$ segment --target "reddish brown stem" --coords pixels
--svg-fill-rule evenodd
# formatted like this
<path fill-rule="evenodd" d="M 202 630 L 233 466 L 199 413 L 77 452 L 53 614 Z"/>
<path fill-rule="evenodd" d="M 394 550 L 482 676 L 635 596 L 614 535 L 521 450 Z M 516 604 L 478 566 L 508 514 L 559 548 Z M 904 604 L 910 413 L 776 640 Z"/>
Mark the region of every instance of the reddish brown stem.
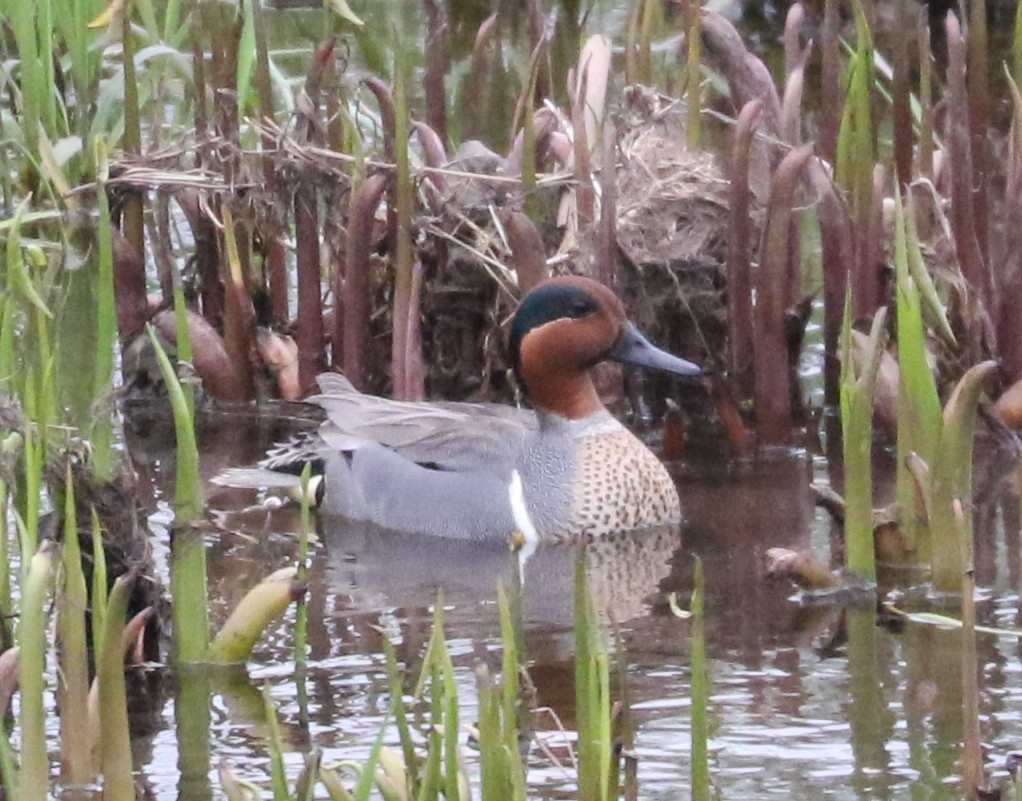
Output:
<path fill-rule="evenodd" d="M 140 271 L 144 274 L 144 264 L 141 257 L 123 234 L 116 228 L 111 226 L 116 313 L 120 338 L 122 343 L 130 342 L 143 332 L 145 323 L 149 316 L 148 301 L 144 283 L 140 284 L 137 279 Z"/>
<path fill-rule="evenodd" d="M 761 60 L 748 51 L 734 26 L 725 18 L 717 13 L 703 8 L 700 13 L 701 42 L 708 57 L 716 63 L 726 79 L 730 88 L 732 103 L 737 111 L 751 100 L 759 99 L 762 103 L 762 126 L 768 134 L 775 136 L 779 133 L 780 119 L 780 101 L 771 75 Z"/>
<path fill-rule="evenodd" d="M 970 0 L 967 50 L 968 66 L 967 70 L 969 113 L 969 124 L 973 175 L 974 223 L 981 255 L 984 262 L 989 265 L 988 219 L 990 155 L 989 142 L 989 63 L 987 25 L 987 0 Z M 987 300 L 988 304 L 993 302 L 993 285 Z"/>
<path fill-rule="evenodd" d="M 505 214 L 504 225 L 511 251 L 511 262 L 517 274 L 519 291 L 523 295 L 547 278 L 545 249 L 541 234 L 535 225 L 522 210 L 514 210 Z"/>
<path fill-rule="evenodd" d="M 433 168 L 442 168 L 448 161 L 446 150 L 440 135 L 426 123 L 413 121 L 412 125 L 419 138 L 423 151 L 424 159 L 427 166 Z M 426 177 L 437 190 L 442 192 L 445 186 L 444 175 L 431 171 Z"/>
<path fill-rule="evenodd" d="M 172 195 L 168 189 L 159 189 L 156 194 L 154 206 L 154 216 L 155 220 L 153 240 L 153 254 L 160 286 L 162 302 L 167 304 L 171 303 L 173 291 L 173 279 L 174 257 L 172 253 L 170 238 L 171 225 L 169 208 Z"/>
<path fill-rule="evenodd" d="M 822 158 L 832 165 L 836 163 L 837 142 L 839 133 L 841 108 L 836 99 L 841 97 L 840 74 L 841 70 L 840 57 L 842 45 L 839 39 L 839 0 L 825 0 L 820 50 L 822 55 L 821 84 L 821 95 L 825 100 L 822 104 L 818 148 Z"/>
<path fill-rule="evenodd" d="M 574 134 L 574 172 L 577 183 L 576 196 L 578 223 L 581 229 L 588 228 L 593 223 L 595 216 L 595 192 L 592 181 L 591 163 L 585 125 L 585 113 L 583 108 L 585 97 L 585 83 L 584 80 L 572 103 L 571 110 L 571 117 Z"/>
<path fill-rule="evenodd" d="M 739 114 L 732 151 L 730 185 L 730 207 L 731 217 L 727 281 L 728 290 L 730 345 L 730 370 L 742 397 L 747 397 L 752 391 L 751 374 L 754 336 L 753 331 L 751 271 L 751 237 L 749 173 L 750 153 L 754 136 L 762 111 L 762 104 L 758 99 L 747 103 Z"/>
<path fill-rule="evenodd" d="M 969 139 L 968 98 L 966 86 L 965 44 L 957 17 L 952 12 L 948 12 L 946 23 L 949 62 L 947 72 L 949 104 L 947 142 L 952 182 L 952 199 L 951 218 L 957 256 L 963 274 L 971 290 L 970 306 L 966 313 L 973 342 L 980 343 L 983 339 L 980 321 L 992 298 L 992 286 L 988 267 L 985 263 L 976 225 L 974 176 L 972 166 L 972 150 Z M 971 297 L 978 297 L 979 303 L 971 302 Z"/>
<path fill-rule="evenodd" d="M 791 245 L 791 223 L 797 185 L 812 155 L 812 145 L 807 145 L 792 150 L 781 161 L 774 173 L 756 287 L 756 304 L 754 310 L 755 335 L 754 342 L 756 411 L 761 442 L 778 443 L 786 441 L 790 436 L 792 421 L 788 351 L 785 327 L 786 300 L 792 292 L 788 286 L 789 256 Z"/>
<path fill-rule="evenodd" d="M 442 142 L 446 142 L 448 137 L 447 125 L 445 77 L 450 67 L 447 41 L 449 25 L 445 3 L 438 0 L 424 0 L 426 19 L 426 29 L 425 66 L 423 74 L 423 82 L 425 99 L 426 121 Z"/>
<path fill-rule="evenodd" d="M 222 337 L 205 319 L 187 309 L 187 326 L 193 352 L 193 364 L 195 372 L 201 380 L 205 392 L 216 399 L 229 402 L 240 402 L 248 399 L 246 380 L 236 361 L 229 354 Z M 177 330 L 174 310 L 166 309 L 153 316 L 152 322 L 165 340 L 176 344 Z"/>
<path fill-rule="evenodd" d="M 224 343 L 228 353 L 236 367 L 240 382 L 240 390 L 246 400 L 251 399 L 254 395 L 253 366 L 252 356 L 254 351 L 255 312 L 243 270 L 235 277 L 228 259 L 224 260 L 222 280 L 225 290 L 224 325 Z M 236 244 L 239 240 L 238 233 L 243 230 L 241 226 L 234 224 L 231 218 L 225 216 L 225 227 L 224 236 L 234 236 Z M 225 241 L 223 252 L 230 254 L 230 250 Z"/>
<path fill-rule="evenodd" d="M 325 367 L 323 310 L 322 306 L 318 200 L 316 185 L 304 181 L 294 194 L 294 208 L 297 284 L 297 313 L 298 323 L 295 338 L 298 347 L 299 381 L 303 393 L 309 393 L 315 390 L 315 378 Z M 295 138 L 300 144 L 309 141 L 315 128 L 314 116 L 319 106 L 323 78 L 333 59 L 335 41 L 330 39 L 316 49 L 304 89 L 307 102 L 301 107 L 295 127 Z"/>
<path fill-rule="evenodd" d="M 485 127 L 482 120 L 484 105 L 483 89 L 489 72 L 487 55 L 498 21 L 498 16 L 495 12 L 481 23 L 475 37 L 469 68 L 459 110 L 463 134 L 466 139 L 478 135 Z M 499 58 L 499 53 L 494 54 Z"/>
<path fill-rule="evenodd" d="M 792 73 L 804 63 L 803 54 L 800 39 L 801 29 L 805 19 L 805 9 L 801 2 L 796 2 L 789 9 L 786 17 L 783 37 L 785 61 L 785 74 L 790 77 Z"/>
<path fill-rule="evenodd" d="M 1002 269 L 999 296 L 998 332 L 999 355 L 1009 383 L 1013 383 L 1022 377 L 1022 314 L 1018 308 L 1018 300 L 1022 295 L 1022 225 L 1004 225 L 999 242 L 999 261 Z M 1020 128 L 1022 124 L 1022 96 L 1013 90 L 1015 105 L 1007 163 L 1003 213 L 1006 220 L 1022 220 L 1022 142 Z"/>
<path fill-rule="evenodd" d="M 202 207 L 202 199 L 197 191 L 186 190 L 177 193 L 175 197 L 191 228 L 195 249 L 195 264 L 200 280 L 200 298 L 203 317 L 216 329 L 223 326 L 224 301 L 224 288 L 220 280 L 219 267 L 220 261 L 219 238 L 215 227 Z"/>
<path fill-rule="evenodd" d="M 601 169 L 601 197 L 597 273 L 597 277 L 608 286 L 616 288 L 619 259 L 616 222 L 617 216 L 616 138 L 614 128 L 606 118 L 603 123 Z"/>
<path fill-rule="evenodd" d="M 273 318 L 278 323 L 285 323 L 289 317 L 288 298 L 288 282 L 285 260 L 285 251 L 279 230 L 261 230 L 264 246 L 264 273 L 266 277 Z M 257 58 L 257 85 L 259 94 L 260 112 L 262 119 L 273 122 L 274 112 L 267 43 L 261 3 L 253 1 L 253 24 Z M 268 127 L 262 134 L 262 145 L 265 152 L 263 158 L 263 176 L 268 196 L 276 197 L 278 184 L 272 155 L 276 147 L 276 140 Z"/>
<path fill-rule="evenodd" d="M 371 309 L 370 280 L 372 229 L 375 212 L 387 187 L 387 177 L 381 174 L 368 176 L 353 192 L 350 203 L 346 251 L 346 273 L 343 295 L 343 364 L 345 374 L 355 387 L 361 389 L 365 386 L 364 356 L 368 341 L 368 326 Z"/>
<path fill-rule="evenodd" d="M 382 128 L 385 158 L 388 163 L 394 164 L 396 160 L 396 113 L 391 87 L 377 77 L 373 76 L 363 80 L 363 84 L 375 95 L 379 109 Z M 394 255 L 397 250 L 398 229 L 397 212 L 397 199 L 396 182 L 390 186 L 387 213 L 387 251 Z"/>
<path fill-rule="evenodd" d="M 304 394 L 315 390 L 315 377 L 324 370 L 322 302 L 320 284 L 320 270 L 317 201 L 315 188 L 305 184 L 295 193 L 294 210 L 297 259 L 297 311 L 298 323 L 296 337 L 299 353 L 299 380 Z"/>
<path fill-rule="evenodd" d="M 362 83 L 374 94 L 379 108 L 382 128 L 385 159 L 390 163 L 394 163 L 395 157 L 395 111 L 391 89 L 384 81 L 377 77 L 372 76 L 363 80 Z"/>
<path fill-rule="evenodd" d="M 893 95 L 892 99 L 894 158 L 898 182 L 903 188 L 912 181 L 913 143 L 913 123 L 910 105 L 910 39 L 906 39 L 893 48 Z M 909 13 L 910 0 L 895 0 L 898 30 L 907 31 L 911 29 L 912 19 Z"/>
<path fill-rule="evenodd" d="M 805 51 L 792 66 L 785 84 L 784 93 L 781 106 L 780 133 L 782 140 L 793 146 L 798 145 L 801 140 L 801 108 L 804 89 L 805 68 L 812 50 L 807 47 Z"/>

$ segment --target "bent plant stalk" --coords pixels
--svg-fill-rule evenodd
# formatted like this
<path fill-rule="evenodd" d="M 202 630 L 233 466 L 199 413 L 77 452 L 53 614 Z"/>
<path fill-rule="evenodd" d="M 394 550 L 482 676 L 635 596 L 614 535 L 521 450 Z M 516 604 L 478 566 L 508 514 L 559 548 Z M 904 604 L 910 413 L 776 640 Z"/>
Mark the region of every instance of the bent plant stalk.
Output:
<path fill-rule="evenodd" d="M 171 400 L 177 443 L 177 470 L 175 500 L 175 528 L 172 546 L 171 574 L 172 614 L 175 637 L 175 655 L 178 661 L 187 664 L 205 659 L 209 640 L 207 575 L 205 545 L 202 534 L 190 526 L 202 513 L 202 493 L 193 417 L 186 396 L 169 360 L 160 345 L 154 329 L 150 326 L 148 332 Z"/>
<path fill-rule="evenodd" d="M 285 568 L 269 576 L 249 591 L 235 609 L 214 640 L 208 651 L 208 661 L 224 664 L 241 663 L 248 659 L 258 638 L 269 624 L 283 613 L 291 603 L 304 596 L 305 588 L 295 580 L 297 568 Z"/>
<path fill-rule="evenodd" d="M 985 379 L 998 365 L 993 361 L 986 361 L 969 369 L 958 383 L 944 408 L 942 429 L 932 468 L 929 498 L 933 588 L 938 594 L 954 595 L 960 592 L 962 573 L 965 568 L 959 537 L 962 524 L 956 519 L 954 507 L 956 499 L 972 498 L 972 455 L 974 426 L 977 408 Z M 972 504 L 968 503 L 964 511 L 964 530 L 972 531 Z"/>

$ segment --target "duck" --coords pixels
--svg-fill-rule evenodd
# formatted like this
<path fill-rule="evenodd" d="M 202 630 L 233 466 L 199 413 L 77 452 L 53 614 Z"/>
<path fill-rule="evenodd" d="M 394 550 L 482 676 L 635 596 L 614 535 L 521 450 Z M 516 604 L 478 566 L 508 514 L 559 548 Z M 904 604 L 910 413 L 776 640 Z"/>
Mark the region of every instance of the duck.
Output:
<path fill-rule="evenodd" d="M 311 463 L 315 478 L 308 483 L 322 514 L 374 524 L 388 530 L 464 540 L 508 542 L 520 517 L 509 488 L 515 485 L 539 544 L 593 541 L 611 534 L 680 523 L 683 514 L 676 486 L 664 465 L 643 442 L 606 409 L 594 385 L 592 368 L 608 360 L 694 379 L 704 373 L 698 365 L 655 347 L 627 317 L 623 301 L 606 285 L 586 276 L 561 276 L 541 282 L 523 297 L 511 321 L 508 346 L 513 371 L 533 409 L 490 403 L 394 400 L 361 393 L 339 372 L 318 376 L 319 393 L 305 401 L 322 407 L 326 419 L 310 436 L 273 448 L 257 466 L 227 470 L 212 480 L 227 487 L 296 490 L 304 464 Z"/>

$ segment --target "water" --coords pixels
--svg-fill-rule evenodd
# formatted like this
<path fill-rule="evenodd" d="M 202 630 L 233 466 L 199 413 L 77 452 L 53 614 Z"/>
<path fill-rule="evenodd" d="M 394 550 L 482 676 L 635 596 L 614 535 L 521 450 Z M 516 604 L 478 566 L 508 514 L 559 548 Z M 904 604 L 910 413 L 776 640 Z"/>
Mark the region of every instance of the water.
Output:
<path fill-rule="evenodd" d="M 872 608 L 849 613 L 835 606 L 799 606 L 790 585 L 764 578 L 764 552 L 770 547 L 813 548 L 824 560 L 831 547 L 830 520 L 811 505 L 809 480 L 825 480 L 826 461 L 798 451 L 717 471 L 690 465 L 681 470 L 680 490 L 688 519 L 680 532 L 666 532 L 589 558 L 596 601 L 620 623 L 637 738 L 639 798 L 683 798 L 689 788 L 690 684 L 688 624 L 670 614 L 665 595 L 675 590 L 684 603 L 691 591 L 692 556 L 702 557 L 706 573 L 706 624 L 712 683 L 711 775 L 725 798 L 957 798 L 962 679 L 958 632 L 918 626 L 879 627 Z M 499 668 L 499 626 L 495 585 L 514 568 L 503 548 L 485 549 L 336 524 L 319 528 L 309 579 L 309 661 L 304 685 L 295 679 L 292 610 L 266 634 L 246 671 L 207 679 L 175 678 L 162 668 L 150 673 L 152 708 L 135 737 L 137 766 L 153 799 L 202 799 L 217 795 L 216 765 L 223 759 L 241 776 L 268 788 L 268 759 L 260 688 L 268 686 L 281 721 L 289 776 L 296 776 L 310 747 L 322 749 L 325 763 L 366 760 L 389 704 L 380 630 L 396 641 L 399 659 L 415 677 L 430 633 L 432 606 L 442 588 L 448 641 L 457 674 L 464 722 L 476 721 L 475 665 L 481 660 Z M 572 552 L 551 550 L 526 566 L 524 649 L 538 697 L 537 737 L 563 759 L 569 739 L 555 722 L 573 728 Z M 294 511 L 223 513 L 209 539 L 209 567 L 215 622 L 260 577 L 293 560 L 298 519 Z M 1022 744 L 1022 659 L 1014 640 L 978 636 L 981 729 L 988 771 L 998 771 L 1007 753 Z M 203 768 L 204 753 L 181 755 L 182 730 L 175 723 L 174 687 L 193 681 L 210 690 L 209 765 L 182 786 L 182 765 Z M 1005 551 L 998 535 L 982 579 L 981 623 L 1011 627 L 1019 616 L 1018 570 L 1004 571 Z M 204 459 L 206 473 L 216 472 L 226 460 L 243 462 L 267 440 L 282 435 L 281 426 L 246 426 L 233 423 L 212 426 Z M 534 743 L 529 754 L 530 797 L 571 798 L 572 779 Z M 166 428 L 156 427 L 131 450 L 143 448 L 153 471 L 153 504 L 160 510 L 173 467 Z M 237 508 L 241 497 L 219 494 L 210 499 L 213 509 Z M 167 516 L 155 512 L 158 535 Z"/>

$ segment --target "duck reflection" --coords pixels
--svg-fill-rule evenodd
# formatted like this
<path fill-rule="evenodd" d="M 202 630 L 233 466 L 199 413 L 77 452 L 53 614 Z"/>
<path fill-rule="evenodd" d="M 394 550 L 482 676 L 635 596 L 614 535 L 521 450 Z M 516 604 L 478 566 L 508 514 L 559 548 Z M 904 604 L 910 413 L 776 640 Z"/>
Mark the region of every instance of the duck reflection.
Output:
<path fill-rule="evenodd" d="M 374 526 L 324 519 L 319 534 L 327 552 L 326 580 L 333 591 L 347 595 L 355 609 L 377 610 L 398 607 L 430 607 L 442 589 L 446 602 L 495 600 L 498 582 L 509 588 L 522 577 L 522 621 L 546 629 L 566 629 L 572 627 L 574 574 L 577 561 L 582 559 L 598 613 L 621 624 L 646 614 L 657 596 L 660 583 L 669 575 L 671 558 L 681 545 L 681 529 L 673 525 L 608 535 L 581 546 L 544 546 L 523 561 L 508 546 L 417 536 L 387 531 Z"/>

